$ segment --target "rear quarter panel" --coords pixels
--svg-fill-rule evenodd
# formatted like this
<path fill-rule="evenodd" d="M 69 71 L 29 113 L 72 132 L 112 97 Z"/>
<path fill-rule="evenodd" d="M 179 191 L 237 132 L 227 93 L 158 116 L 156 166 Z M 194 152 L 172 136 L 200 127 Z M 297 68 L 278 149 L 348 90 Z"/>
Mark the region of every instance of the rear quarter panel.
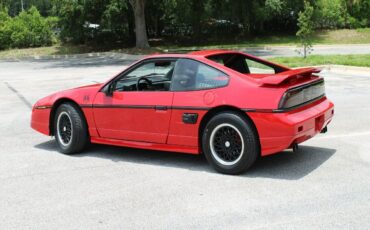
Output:
<path fill-rule="evenodd" d="M 209 110 L 224 106 L 228 106 L 242 110 L 261 109 L 276 109 L 281 97 L 285 90 L 280 88 L 271 88 L 261 87 L 256 83 L 243 76 L 243 77 L 220 66 L 215 66 L 213 62 L 204 61 L 208 64 L 222 70 L 224 72 L 229 76 L 229 84 L 224 87 L 211 89 L 191 91 L 181 92 L 174 92 L 173 107 L 168 139 L 168 144 L 198 146 L 199 144 L 199 133 L 200 123 Z M 185 124 L 182 119 L 185 113 L 195 113 L 199 116 L 196 124 Z"/>

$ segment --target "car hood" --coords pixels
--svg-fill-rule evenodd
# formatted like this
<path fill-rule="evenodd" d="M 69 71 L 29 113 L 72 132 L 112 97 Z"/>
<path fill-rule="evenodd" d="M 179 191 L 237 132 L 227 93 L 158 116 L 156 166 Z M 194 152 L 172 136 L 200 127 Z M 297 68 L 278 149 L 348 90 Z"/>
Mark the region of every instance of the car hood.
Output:
<path fill-rule="evenodd" d="M 99 87 L 99 89 L 102 85 L 102 83 L 97 83 L 95 84 L 87 85 L 74 88 L 71 90 L 75 89 L 79 89 L 94 88 Z"/>
<path fill-rule="evenodd" d="M 99 90 L 103 84 L 99 83 L 100 84 L 95 84 L 78 87 L 61 91 L 54 93 L 43 98 L 39 100 L 34 104 L 34 109 L 35 107 L 44 106 L 51 106 L 59 100 L 69 100 L 75 102 L 75 103 L 80 105 L 84 104 L 85 105 L 92 104 L 96 94 Z"/>

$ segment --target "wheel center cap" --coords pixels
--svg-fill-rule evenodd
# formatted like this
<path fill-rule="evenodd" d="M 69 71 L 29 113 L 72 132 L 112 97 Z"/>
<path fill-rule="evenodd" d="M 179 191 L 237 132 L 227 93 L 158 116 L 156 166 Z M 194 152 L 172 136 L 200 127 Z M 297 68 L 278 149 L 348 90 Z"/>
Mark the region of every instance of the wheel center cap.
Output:
<path fill-rule="evenodd" d="M 230 147 L 230 142 L 228 141 L 225 142 L 225 147 L 228 147 L 226 148 Z"/>
<path fill-rule="evenodd" d="M 65 132 L 67 128 L 64 126 L 63 129 L 64 133 Z"/>

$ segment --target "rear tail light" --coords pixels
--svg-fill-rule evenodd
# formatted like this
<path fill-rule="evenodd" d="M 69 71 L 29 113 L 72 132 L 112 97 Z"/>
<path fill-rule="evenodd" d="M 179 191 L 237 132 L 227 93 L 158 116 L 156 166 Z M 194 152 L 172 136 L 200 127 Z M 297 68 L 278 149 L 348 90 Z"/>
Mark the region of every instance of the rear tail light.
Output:
<path fill-rule="evenodd" d="M 309 103 L 325 96 L 325 88 L 324 81 L 322 78 L 322 80 L 306 85 L 296 87 L 288 90 L 283 96 L 279 104 L 279 110 L 285 110 L 290 109 Z"/>

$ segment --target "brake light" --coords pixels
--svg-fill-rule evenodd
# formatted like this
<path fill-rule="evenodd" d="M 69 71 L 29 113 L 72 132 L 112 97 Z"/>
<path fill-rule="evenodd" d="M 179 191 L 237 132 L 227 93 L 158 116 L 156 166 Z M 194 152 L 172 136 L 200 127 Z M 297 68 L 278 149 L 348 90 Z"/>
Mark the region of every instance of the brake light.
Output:
<path fill-rule="evenodd" d="M 324 81 L 322 78 L 322 80 L 306 85 L 301 86 L 290 89 L 284 94 L 279 104 L 279 109 L 282 110 L 290 109 L 298 106 L 303 105 L 316 100 L 325 96 L 325 88 Z"/>

